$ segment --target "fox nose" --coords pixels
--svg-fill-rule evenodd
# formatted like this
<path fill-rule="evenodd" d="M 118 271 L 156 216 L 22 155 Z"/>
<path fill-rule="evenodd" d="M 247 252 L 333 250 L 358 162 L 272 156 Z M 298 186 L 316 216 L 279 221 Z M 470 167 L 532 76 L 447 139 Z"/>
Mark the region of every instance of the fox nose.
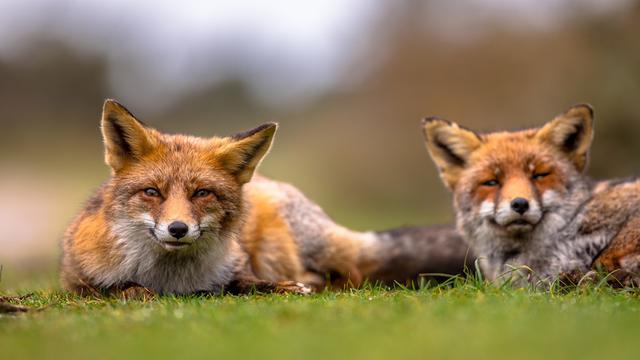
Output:
<path fill-rule="evenodd" d="M 520 214 L 520 215 L 524 215 L 529 209 L 530 206 L 528 200 L 527 200 L 523 198 L 516 198 L 511 202 L 511 206 L 512 210 Z"/>
<path fill-rule="evenodd" d="M 177 239 L 184 237 L 187 233 L 189 229 L 188 230 L 188 225 L 182 222 L 178 221 L 173 221 L 168 227 L 168 231 L 170 235 Z"/>

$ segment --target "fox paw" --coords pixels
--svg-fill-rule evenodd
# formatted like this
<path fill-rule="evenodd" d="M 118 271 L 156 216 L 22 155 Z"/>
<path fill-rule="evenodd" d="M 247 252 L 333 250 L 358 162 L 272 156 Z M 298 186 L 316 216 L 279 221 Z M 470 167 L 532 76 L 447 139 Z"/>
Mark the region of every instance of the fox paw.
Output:
<path fill-rule="evenodd" d="M 291 281 L 284 281 L 276 284 L 276 293 L 287 294 L 308 295 L 312 293 L 312 289 L 304 284 L 299 282 Z"/>
<path fill-rule="evenodd" d="M 578 270 L 573 270 L 561 273 L 560 273 L 558 278 L 561 284 L 572 287 L 580 284 L 590 280 L 593 274 L 586 274 L 582 271 Z"/>
<path fill-rule="evenodd" d="M 26 307 L 7 303 L 0 301 L 0 314 L 7 313 L 11 314 L 18 313 L 24 313 L 29 311 L 30 309 Z"/>
<path fill-rule="evenodd" d="M 151 290 L 147 288 L 140 286 L 133 286 L 120 291 L 119 297 L 124 300 L 141 300 L 146 301 L 151 300 L 155 297 L 155 293 Z"/>

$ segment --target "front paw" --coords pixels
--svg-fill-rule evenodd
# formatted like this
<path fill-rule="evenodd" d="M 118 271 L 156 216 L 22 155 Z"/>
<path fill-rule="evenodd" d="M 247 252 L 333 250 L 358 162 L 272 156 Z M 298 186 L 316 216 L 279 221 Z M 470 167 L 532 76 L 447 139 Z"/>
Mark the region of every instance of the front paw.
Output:
<path fill-rule="evenodd" d="M 579 270 L 573 270 L 571 271 L 563 272 L 558 275 L 558 279 L 561 285 L 571 287 L 575 287 L 581 285 L 591 285 L 596 283 L 598 279 L 598 273 L 592 270 L 587 272 Z"/>
<path fill-rule="evenodd" d="M 277 293 L 284 294 L 309 295 L 313 292 L 311 288 L 302 283 L 293 281 L 283 281 L 277 283 L 275 290 Z"/>
<path fill-rule="evenodd" d="M 155 298 L 155 293 L 150 289 L 140 286 L 132 286 L 122 290 L 116 295 L 123 300 L 138 300 L 147 301 L 151 300 Z"/>
<path fill-rule="evenodd" d="M 572 271 L 563 272 L 558 275 L 558 279 L 560 284 L 564 286 L 566 286 L 573 287 L 578 285 L 582 279 L 584 275 L 584 272 L 576 270 L 572 270 Z"/>

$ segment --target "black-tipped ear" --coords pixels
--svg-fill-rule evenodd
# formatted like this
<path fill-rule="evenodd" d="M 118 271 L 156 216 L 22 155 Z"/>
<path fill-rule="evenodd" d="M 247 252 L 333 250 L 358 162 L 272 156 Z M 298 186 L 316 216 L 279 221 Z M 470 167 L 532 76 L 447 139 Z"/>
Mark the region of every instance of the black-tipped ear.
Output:
<path fill-rule="evenodd" d="M 140 121 L 123 106 L 114 100 L 108 98 L 104 103 L 101 123 L 101 127 L 105 146 L 105 161 L 114 171 L 118 171 L 124 167 L 127 163 L 140 158 L 153 149 L 154 142 L 148 131 Z"/>
<path fill-rule="evenodd" d="M 278 125 L 275 123 L 267 123 L 248 131 L 237 134 L 229 138 L 227 143 L 223 145 L 221 149 L 216 152 L 216 158 L 221 162 L 223 166 L 235 176 L 241 185 L 250 181 L 257 167 L 269 150 Z"/>
<path fill-rule="evenodd" d="M 455 123 L 435 117 L 430 117 L 422 120 L 422 126 L 427 148 L 439 171 L 441 177 L 446 186 L 451 189 L 454 189 L 459 179 L 461 171 L 467 164 L 469 157 L 482 143 L 481 138 L 474 132 L 464 128 Z"/>
<path fill-rule="evenodd" d="M 536 139 L 555 147 L 567 156 L 573 163 L 579 171 L 583 171 L 587 168 L 589 151 L 593 138 L 594 131 L 593 127 L 594 119 L 594 112 L 592 107 L 587 104 L 580 104 L 572 107 L 562 114 L 557 116 L 551 121 L 541 128 L 536 134 Z"/>

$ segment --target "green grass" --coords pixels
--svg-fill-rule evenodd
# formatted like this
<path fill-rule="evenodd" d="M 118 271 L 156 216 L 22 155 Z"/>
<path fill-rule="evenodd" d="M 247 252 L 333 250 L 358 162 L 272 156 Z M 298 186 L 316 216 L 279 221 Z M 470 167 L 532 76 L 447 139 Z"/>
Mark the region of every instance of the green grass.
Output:
<path fill-rule="evenodd" d="M 167 359 L 228 358 L 329 359 L 333 358 L 400 359 L 446 358 L 505 359 L 577 358 L 588 359 L 637 359 L 637 339 L 640 334 L 640 290 L 619 291 L 603 286 L 584 287 L 566 292 L 537 292 L 526 289 L 499 288 L 473 280 L 440 287 L 417 290 L 398 289 L 390 290 L 370 286 L 362 290 L 333 293 L 328 292 L 306 297 L 274 295 L 207 297 L 162 297 L 149 302 L 134 301 L 83 299 L 58 291 L 40 291 L 19 303 L 44 310 L 15 316 L 0 315 L 0 359 L 58 358 L 75 359 L 142 358 Z"/>

